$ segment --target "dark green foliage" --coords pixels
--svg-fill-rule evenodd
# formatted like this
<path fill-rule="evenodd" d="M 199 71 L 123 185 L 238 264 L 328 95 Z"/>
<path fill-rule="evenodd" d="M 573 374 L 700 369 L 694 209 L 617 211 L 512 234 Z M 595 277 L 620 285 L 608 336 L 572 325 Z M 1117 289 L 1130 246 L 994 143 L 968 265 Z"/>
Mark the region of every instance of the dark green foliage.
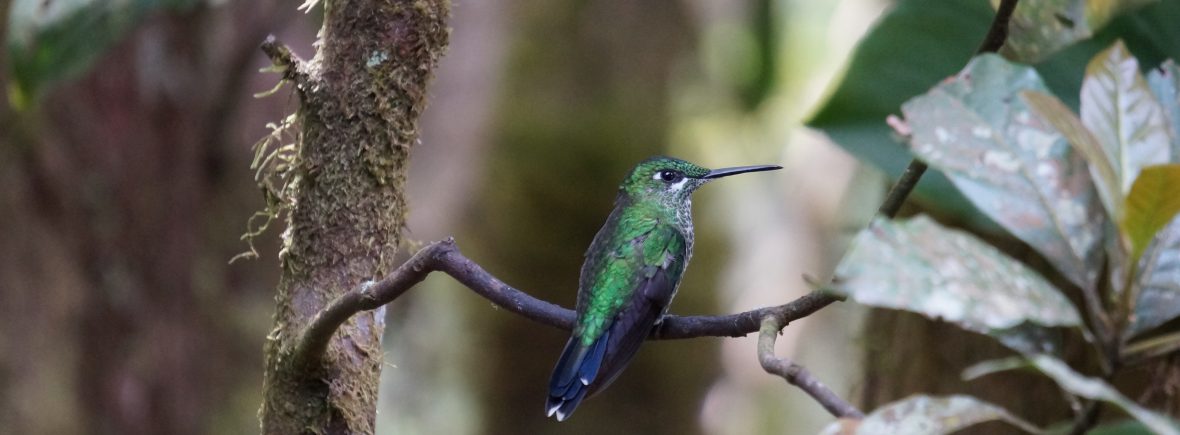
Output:
<path fill-rule="evenodd" d="M 10 103 L 19 108 L 34 104 L 42 93 L 55 82 L 75 77 L 85 72 L 100 57 L 148 14 L 161 9 L 187 9 L 199 4 L 200 0 L 150 0 L 116 1 L 91 0 L 71 1 L 15 0 L 12 4 L 6 41 L 12 81 L 8 90 Z"/>

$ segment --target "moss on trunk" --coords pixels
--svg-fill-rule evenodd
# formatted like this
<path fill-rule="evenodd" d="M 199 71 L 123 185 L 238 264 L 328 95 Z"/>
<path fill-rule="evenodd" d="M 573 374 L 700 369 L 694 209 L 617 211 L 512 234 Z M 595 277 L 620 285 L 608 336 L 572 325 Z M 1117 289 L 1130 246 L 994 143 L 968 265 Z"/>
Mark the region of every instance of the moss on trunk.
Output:
<path fill-rule="evenodd" d="M 425 105 L 426 88 L 437 62 L 447 47 L 449 0 L 341 0 L 327 2 L 319 50 L 296 84 L 300 100 L 296 171 L 287 231 L 283 234 L 282 275 L 277 289 L 275 322 L 266 347 L 266 369 L 263 406 L 260 412 L 263 434 L 325 433 L 373 433 L 381 359 L 382 310 L 363 313 L 350 320 L 337 333 L 318 367 L 296 367 L 290 355 L 303 328 L 329 300 L 367 280 L 379 278 L 389 271 L 405 221 L 406 207 L 404 183 L 409 151 L 418 138 L 417 121 Z"/>

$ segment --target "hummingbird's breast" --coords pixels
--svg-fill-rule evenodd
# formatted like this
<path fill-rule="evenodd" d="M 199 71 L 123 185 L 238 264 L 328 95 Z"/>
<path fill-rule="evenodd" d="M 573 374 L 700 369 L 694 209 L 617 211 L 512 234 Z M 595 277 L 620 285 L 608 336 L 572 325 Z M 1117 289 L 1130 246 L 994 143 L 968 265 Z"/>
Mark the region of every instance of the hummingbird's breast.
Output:
<path fill-rule="evenodd" d="M 679 228 L 685 240 L 687 247 L 687 251 L 685 260 L 686 264 L 693 254 L 694 230 L 692 215 L 692 204 L 691 200 L 685 200 L 682 206 L 672 208 L 675 210 L 674 217 L 676 227 Z"/>

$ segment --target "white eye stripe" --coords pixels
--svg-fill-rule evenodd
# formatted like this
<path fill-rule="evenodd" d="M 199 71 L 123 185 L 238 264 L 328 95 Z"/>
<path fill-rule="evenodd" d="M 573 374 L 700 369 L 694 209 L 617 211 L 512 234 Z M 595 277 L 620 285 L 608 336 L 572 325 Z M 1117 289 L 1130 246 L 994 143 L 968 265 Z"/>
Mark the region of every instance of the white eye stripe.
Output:
<path fill-rule="evenodd" d="M 658 171 L 653 175 L 652 179 L 655 180 L 662 180 L 661 173 L 662 175 L 662 171 Z"/>
<path fill-rule="evenodd" d="M 670 186 L 670 190 L 674 191 L 678 191 L 684 188 L 684 187 L 687 183 L 689 179 L 687 178 L 682 178 L 680 181 L 675 183 Z"/>

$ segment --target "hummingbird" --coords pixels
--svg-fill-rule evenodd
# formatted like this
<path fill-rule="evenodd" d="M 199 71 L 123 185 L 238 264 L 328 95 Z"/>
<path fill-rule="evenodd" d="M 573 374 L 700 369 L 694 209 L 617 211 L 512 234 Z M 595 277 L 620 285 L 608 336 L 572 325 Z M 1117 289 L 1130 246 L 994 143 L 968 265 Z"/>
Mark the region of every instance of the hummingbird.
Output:
<path fill-rule="evenodd" d="M 699 187 L 718 178 L 745 173 L 782 169 L 776 165 L 743 166 L 711 170 L 680 159 L 658 156 L 639 162 L 620 185 L 613 210 L 587 250 L 581 271 L 576 307 L 576 323 L 551 376 L 546 407 L 546 415 L 564 422 L 588 395 L 602 391 L 615 379 L 634 356 L 640 345 L 663 318 L 676 292 L 693 249 L 693 227 L 691 213 L 691 194 Z"/>

